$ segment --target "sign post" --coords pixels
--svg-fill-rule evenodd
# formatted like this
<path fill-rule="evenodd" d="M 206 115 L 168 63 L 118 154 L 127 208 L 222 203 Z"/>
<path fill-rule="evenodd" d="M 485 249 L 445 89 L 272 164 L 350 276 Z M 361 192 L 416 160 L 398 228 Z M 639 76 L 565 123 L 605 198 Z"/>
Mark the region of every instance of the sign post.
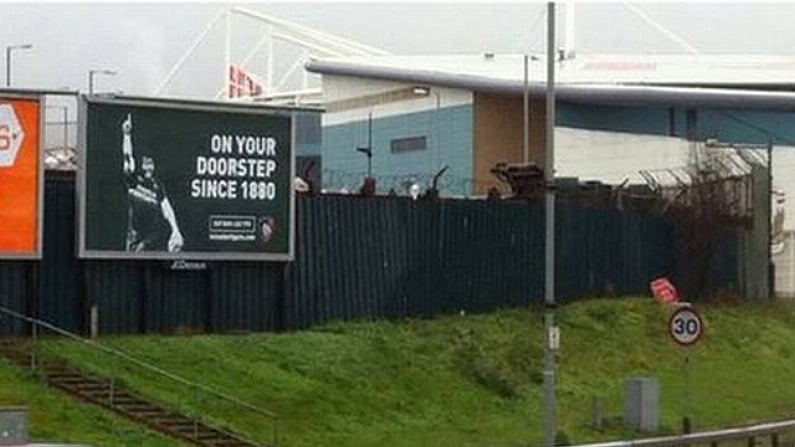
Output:
<path fill-rule="evenodd" d="M 676 343 L 685 348 L 689 348 L 697 343 L 700 339 L 703 333 L 703 321 L 699 313 L 688 304 L 685 303 L 670 316 L 668 323 L 668 331 L 670 336 Z M 690 385 L 690 349 L 685 349 L 684 354 L 683 377 L 684 375 L 683 400 L 683 431 L 688 434 L 691 430 Z"/>
<path fill-rule="evenodd" d="M 687 347 L 691 346 L 698 342 L 703 332 L 703 321 L 698 313 L 693 308 L 688 305 L 684 305 L 676 310 L 671 316 L 668 323 L 669 334 L 675 342 L 682 346 Z"/>

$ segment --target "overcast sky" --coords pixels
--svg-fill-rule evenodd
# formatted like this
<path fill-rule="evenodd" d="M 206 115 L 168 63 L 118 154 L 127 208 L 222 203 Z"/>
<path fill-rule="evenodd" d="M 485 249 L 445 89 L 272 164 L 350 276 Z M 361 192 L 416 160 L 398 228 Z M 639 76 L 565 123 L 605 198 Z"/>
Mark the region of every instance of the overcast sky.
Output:
<path fill-rule="evenodd" d="M 0 46 L 32 42 L 34 49 L 13 52 L 13 85 L 23 87 L 33 87 L 87 89 L 87 71 L 92 68 L 109 68 L 120 72 L 116 77 L 96 77 L 97 90 L 149 95 L 197 35 L 218 11 L 234 4 L 124 4 L 37 3 L 33 4 L 0 4 Z M 385 3 L 327 3 L 251 3 L 246 7 L 321 29 L 396 53 L 415 54 L 544 51 L 544 3 L 461 4 Z M 750 53 L 795 54 L 795 4 L 722 3 L 636 3 L 648 16 L 682 37 L 703 53 Z M 577 3 L 576 18 L 577 49 L 581 52 L 618 52 L 631 53 L 682 52 L 682 48 L 621 3 Z M 223 67 L 223 27 L 216 26 L 170 87 L 181 94 L 205 96 L 219 87 Z M 244 57 L 262 30 L 245 17 L 234 20 L 233 57 L 239 59 Z"/>
<path fill-rule="evenodd" d="M 0 50 L 9 45 L 31 43 L 34 48 L 12 52 L 12 84 L 16 87 L 87 90 L 89 69 L 111 69 L 118 72 L 117 76 L 95 76 L 95 91 L 151 96 L 180 57 L 214 17 L 236 3 L 4 3 L 0 0 Z M 506 3 L 464 3 L 374 2 L 340 3 L 327 1 L 322 3 L 272 2 L 245 3 L 245 7 L 400 54 L 480 53 L 487 51 L 502 53 L 541 53 L 545 51 L 545 2 Z M 576 2 L 576 50 L 581 53 L 682 53 L 684 48 L 640 16 L 634 8 L 703 53 L 795 54 L 795 3 L 630 3 L 631 7 L 621 3 Z M 220 90 L 224 77 L 224 28 L 221 21 L 212 27 L 200 46 L 191 55 L 163 94 L 171 96 L 211 98 Z M 232 61 L 242 61 L 263 33 L 262 25 L 240 16 L 232 18 Z M 47 112 L 48 142 L 61 145 L 63 111 L 57 106 L 68 105 L 69 122 L 74 122 L 76 112 L 74 99 L 50 96 Z M 299 56 L 295 47 L 277 44 L 277 78 Z M 262 76 L 265 72 L 265 59 L 262 53 L 246 67 Z M 558 6 L 559 37 L 563 35 L 565 2 Z M 76 139 L 76 127 L 71 124 L 68 136 L 71 145 Z M 292 76 L 290 87 L 299 87 L 300 76 Z M 5 77 L 5 57 L 0 57 L 3 81 Z"/>

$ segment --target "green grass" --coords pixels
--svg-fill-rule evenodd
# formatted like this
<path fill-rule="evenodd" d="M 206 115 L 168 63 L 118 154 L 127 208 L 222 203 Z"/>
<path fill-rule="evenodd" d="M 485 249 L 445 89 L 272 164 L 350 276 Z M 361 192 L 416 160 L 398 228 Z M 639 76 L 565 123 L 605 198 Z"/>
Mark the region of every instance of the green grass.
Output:
<path fill-rule="evenodd" d="M 6 362 L 0 362 L 0 402 L 3 406 L 16 405 L 27 406 L 29 414 L 29 436 L 32 440 L 41 441 L 80 443 L 93 446 L 124 447 L 130 446 L 151 447 L 178 447 L 186 445 L 161 436 L 118 417 L 111 413 L 92 405 L 79 403 L 55 391 L 47 389 L 37 378 Z"/>
<path fill-rule="evenodd" d="M 185 377 L 189 377 L 279 414 L 284 443 L 288 446 L 497 446 L 540 445 L 542 429 L 542 315 L 536 310 L 508 310 L 486 315 L 392 322 L 337 323 L 296 333 L 214 336 L 105 337 L 101 341 Z M 666 323 L 671 310 L 648 299 L 584 300 L 558 309 L 562 333 L 557 389 L 560 426 L 572 443 L 640 435 L 621 429 L 623 382 L 627 377 L 654 376 L 661 380 L 661 434 L 677 431 L 684 406 L 683 350 L 667 338 Z M 695 429 L 700 429 L 795 416 L 795 308 L 781 304 L 702 306 L 707 335 L 691 352 L 691 405 Z M 120 375 L 131 387 L 187 411 L 197 411 L 263 442 L 270 439 L 268 420 L 119 363 L 114 363 L 70 342 L 48 341 L 46 349 L 99 373 Z M 610 423 L 603 432 L 590 429 L 592 398 L 604 395 Z"/>

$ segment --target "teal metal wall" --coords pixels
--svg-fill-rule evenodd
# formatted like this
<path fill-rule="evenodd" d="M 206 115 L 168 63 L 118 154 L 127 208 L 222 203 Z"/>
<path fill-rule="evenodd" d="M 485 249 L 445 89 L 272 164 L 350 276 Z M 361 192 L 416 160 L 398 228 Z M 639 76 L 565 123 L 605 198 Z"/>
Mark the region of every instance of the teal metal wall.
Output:
<path fill-rule="evenodd" d="M 379 192 L 386 193 L 392 187 L 399 193 L 406 193 L 401 183 L 413 179 L 425 187 L 444 163 L 451 166 L 441 179 L 440 190 L 447 195 L 468 196 L 472 191 L 473 109 L 471 105 L 462 105 L 380 118 L 376 116 L 372 119 L 373 149 L 372 168 Z M 322 155 L 324 188 L 336 190 L 346 187 L 350 190 L 358 188 L 367 172 L 367 158 L 354 148 L 368 145 L 368 119 L 358 121 L 323 127 L 323 144 Z M 391 154 L 390 143 L 393 139 L 426 136 L 427 150 Z"/>
<path fill-rule="evenodd" d="M 557 124 L 561 126 L 583 129 L 623 132 L 642 134 L 676 136 L 682 138 L 687 138 L 687 110 L 682 108 L 602 106 L 566 103 L 559 103 L 557 111 Z M 695 138 L 702 141 L 708 138 L 717 138 L 722 142 L 762 144 L 772 140 L 773 144 L 795 145 L 795 113 L 739 110 L 731 109 L 710 109 L 698 108 L 690 110 L 694 115 Z"/>
<path fill-rule="evenodd" d="M 384 193 L 393 187 L 400 193 L 403 182 L 413 179 L 425 186 L 432 176 L 440 165 L 449 163 L 450 169 L 442 178 L 442 193 L 446 195 L 468 196 L 472 191 L 473 110 L 471 105 L 466 105 L 373 119 L 373 171 L 378 183 L 378 190 Z M 691 114 L 692 137 L 699 140 L 715 137 L 724 142 L 745 143 L 767 143 L 769 139 L 775 144 L 795 145 L 795 113 L 720 109 L 692 109 L 656 106 L 643 107 L 605 106 L 561 102 L 557 109 L 557 124 L 564 127 L 688 138 L 688 114 Z M 367 146 L 367 119 L 344 124 L 324 127 L 322 155 L 324 170 L 323 187 L 335 190 L 345 187 L 352 191 L 360 186 L 367 169 L 366 157 L 354 150 L 358 146 Z M 390 139 L 426 135 L 428 139 L 428 150 L 395 154 L 390 153 Z"/>
<path fill-rule="evenodd" d="M 697 113 L 697 122 L 698 132 L 701 139 L 710 138 L 717 138 L 722 142 L 764 144 L 770 141 L 774 144 L 795 145 L 795 113 L 733 110 L 729 109 L 722 110 L 714 109 L 700 109 Z"/>
<path fill-rule="evenodd" d="M 561 102 L 557 104 L 556 113 L 557 125 L 579 129 L 600 130 L 656 135 L 685 136 L 686 112 L 681 109 L 662 107 L 630 107 L 578 104 Z"/>
<path fill-rule="evenodd" d="M 296 155 L 300 156 L 309 155 L 320 155 L 322 148 L 322 137 L 321 114 L 313 112 L 296 113 L 295 139 L 296 149 Z"/>

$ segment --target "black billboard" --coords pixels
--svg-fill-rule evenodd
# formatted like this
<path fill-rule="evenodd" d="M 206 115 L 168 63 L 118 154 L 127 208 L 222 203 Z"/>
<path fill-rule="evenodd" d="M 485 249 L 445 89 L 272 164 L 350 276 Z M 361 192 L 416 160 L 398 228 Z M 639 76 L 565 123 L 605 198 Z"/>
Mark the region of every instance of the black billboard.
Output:
<path fill-rule="evenodd" d="M 294 176 L 294 116 L 289 110 L 209 103 L 121 98 L 84 97 L 81 103 L 81 136 L 82 148 L 78 195 L 80 223 L 79 253 L 84 258 L 290 260 L 293 253 L 294 194 L 291 180 Z"/>

